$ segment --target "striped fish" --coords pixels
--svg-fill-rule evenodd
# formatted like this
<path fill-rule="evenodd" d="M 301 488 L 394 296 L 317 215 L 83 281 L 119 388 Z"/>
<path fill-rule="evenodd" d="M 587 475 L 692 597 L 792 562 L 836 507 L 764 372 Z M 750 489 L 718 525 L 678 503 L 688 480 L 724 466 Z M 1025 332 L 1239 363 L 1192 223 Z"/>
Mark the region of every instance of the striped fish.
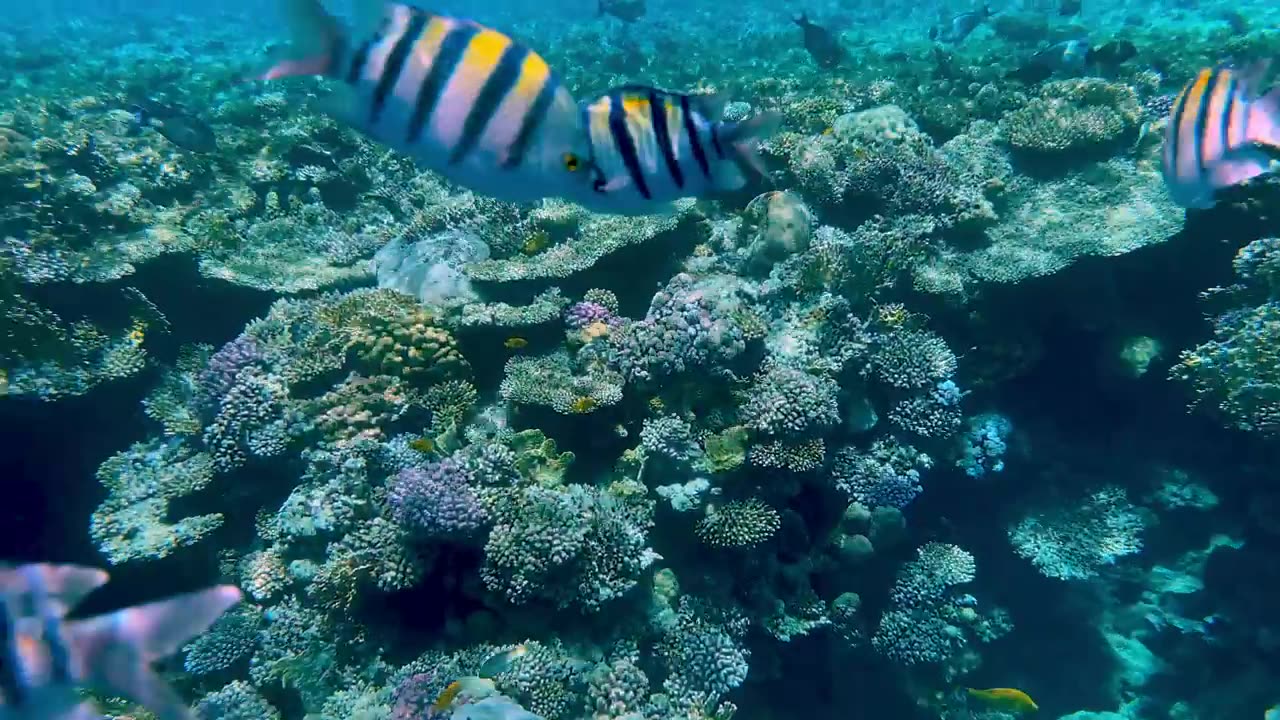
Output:
<path fill-rule="evenodd" d="M 768 177 L 757 153 L 759 140 L 777 130 L 780 117 L 774 112 L 761 113 L 741 122 L 727 122 L 722 119 L 725 100 L 721 97 L 677 94 L 643 86 L 628 85 L 613 89 L 583 106 L 584 123 L 590 138 L 593 179 L 591 195 L 571 198 L 593 210 L 622 214 L 638 214 L 660 212 L 666 204 L 679 198 L 740 189 L 746 184 L 748 169 Z"/>
<path fill-rule="evenodd" d="M 91 720 L 101 717 L 92 703 L 81 698 L 78 689 L 86 686 L 110 695 L 124 696 L 146 707 L 161 720 L 186 720 L 191 714 L 176 693 L 148 667 L 152 661 L 175 653 L 194 636 L 206 630 L 225 610 L 239 601 L 242 594 L 232 586 L 221 586 L 81 620 L 65 621 L 66 613 L 88 594 L 106 582 L 106 572 L 70 565 L 31 564 L 18 567 L 0 566 L 0 720 Z"/>
<path fill-rule="evenodd" d="M 507 201 L 531 201 L 546 197 L 571 196 L 590 184 L 585 162 L 589 149 L 574 99 L 542 57 L 500 32 L 463 19 L 433 14 L 404 4 L 363 1 L 353 29 L 344 27 L 315 0 L 284 0 L 285 10 L 293 29 L 297 57 L 279 63 L 258 77 L 265 80 L 302 75 L 322 75 L 344 83 L 334 114 L 375 139 L 414 158 L 422 166 L 476 192 Z"/>
<path fill-rule="evenodd" d="M 1256 92 L 1269 63 L 1264 61 L 1240 70 L 1224 67 L 1202 69 L 1183 89 L 1174 102 L 1166 131 L 1163 153 L 1163 175 L 1172 198 L 1183 207 L 1198 208 L 1213 207 L 1217 190 L 1242 183 L 1268 171 L 1271 162 L 1280 152 L 1280 87 L 1260 96 Z"/>

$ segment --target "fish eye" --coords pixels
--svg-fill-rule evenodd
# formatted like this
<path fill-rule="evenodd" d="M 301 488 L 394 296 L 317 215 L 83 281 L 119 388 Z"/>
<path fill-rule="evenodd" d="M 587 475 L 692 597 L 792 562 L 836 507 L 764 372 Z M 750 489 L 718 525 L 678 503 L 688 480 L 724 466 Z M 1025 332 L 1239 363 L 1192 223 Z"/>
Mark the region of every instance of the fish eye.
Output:
<path fill-rule="evenodd" d="M 565 169 L 571 172 L 576 172 L 580 167 L 580 161 L 577 155 L 572 153 L 565 153 L 562 157 L 562 161 Z"/>

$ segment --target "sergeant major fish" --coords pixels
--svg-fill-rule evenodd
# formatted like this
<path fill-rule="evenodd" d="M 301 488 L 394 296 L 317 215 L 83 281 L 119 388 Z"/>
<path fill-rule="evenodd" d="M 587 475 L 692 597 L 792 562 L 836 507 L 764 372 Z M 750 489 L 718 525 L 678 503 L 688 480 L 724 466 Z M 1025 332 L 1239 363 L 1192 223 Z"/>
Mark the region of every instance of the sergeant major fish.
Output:
<path fill-rule="evenodd" d="M 103 571 L 71 565 L 32 564 L 0 569 L 0 720 L 91 720 L 100 716 L 93 704 L 80 696 L 78 689 L 86 686 L 111 695 L 121 695 L 147 708 L 160 720 L 186 720 L 190 712 L 175 692 L 149 668 L 151 662 L 173 654 L 193 637 L 206 630 L 222 613 L 242 598 L 235 587 L 220 586 L 81 620 L 67 621 L 64 615 L 85 596 L 105 583 L 109 577 Z"/>
<path fill-rule="evenodd" d="M 1263 96 L 1257 92 L 1269 62 L 1260 62 L 1239 70 L 1224 66 L 1202 69 L 1183 89 L 1174 102 L 1165 135 L 1162 167 L 1164 180 L 1173 200 L 1184 207 L 1197 208 L 1213 207 L 1217 190 L 1242 183 L 1269 171 L 1272 160 L 1280 158 L 1280 88 L 1273 88 Z"/>
<path fill-rule="evenodd" d="M 575 100 L 541 56 L 503 34 L 468 20 L 438 15 L 404 4 L 360 0 L 355 27 L 346 29 L 315 0 L 283 0 L 300 56 L 278 63 L 260 76 L 262 80 L 318 74 L 344 82 L 344 98 L 333 112 L 378 141 L 412 156 L 419 164 L 481 194 L 508 201 L 532 201 L 546 197 L 567 196 L 590 183 L 585 161 L 589 148 Z"/>
<path fill-rule="evenodd" d="M 604 213 L 641 214 L 660 212 L 665 204 L 680 198 L 740 189 L 747 183 L 746 168 L 768 177 L 758 154 L 758 141 L 776 131 L 781 117 L 775 112 L 762 112 L 739 123 L 722 120 L 725 98 L 711 95 L 695 96 L 673 93 L 645 86 L 629 85 L 615 88 L 582 107 L 591 145 L 591 164 L 594 174 L 592 191 L 589 196 L 572 198 L 587 207 Z"/>

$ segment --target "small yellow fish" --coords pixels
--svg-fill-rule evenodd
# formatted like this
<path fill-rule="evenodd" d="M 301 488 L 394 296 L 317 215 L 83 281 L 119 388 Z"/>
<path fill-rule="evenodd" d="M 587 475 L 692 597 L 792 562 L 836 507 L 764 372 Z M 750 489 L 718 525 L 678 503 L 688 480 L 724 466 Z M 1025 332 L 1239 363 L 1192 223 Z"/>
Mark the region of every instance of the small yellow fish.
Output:
<path fill-rule="evenodd" d="M 827 136 L 831 135 L 834 131 L 834 127 L 827 127 L 822 131 L 822 135 Z"/>
<path fill-rule="evenodd" d="M 528 652 L 527 645 L 519 644 L 507 650 L 495 653 L 486 659 L 481 665 L 476 674 L 482 678 L 491 678 L 509 670 L 513 662 Z"/>
<path fill-rule="evenodd" d="M 550 244 L 550 234 L 542 230 L 536 232 L 523 243 L 521 247 L 521 252 L 527 255 L 533 255 L 545 248 Z"/>
<path fill-rule="evenodd" d="M 464 677 L 451 682 L 437 697 L 430 708 L 433 714 L 443 713 L 450 710 L 458 699 L 460 695 L 472 698 L 489 695 L 496 691 L 496 687 L 492 680 L 476 677 Z"/>
<path fill-rule="evenodd" d="M 1023 691 L 1011 688 L 974 689 L 968 687 L 967 692 L 969 697 L 979 701 L 991 708 L 1002 712 L 1022 714 L 1038 711 L 1038 705 Z"/>
<path fill-rule="evenodd" d="M 504 346 L 508 349 L 521 349 L 527 347 L 528 342 L 525 338 L 514 336 L 509 338 L 504 342 Z"/>
<path fill-rule="evenodd" d="M 426 454 L 434 453 L 436 448 L 434 440 L 427 437 L 420 437 L 409 442 L 409 447 L 414 450 Z"/>
<path fill-rule="evenodd" d="M 589 413 L 595 410 L 599 403 L 593 398 L 589 396 L 580 396 L 572 401 L 570 405 L 571 412 L 579 414 Z"/>

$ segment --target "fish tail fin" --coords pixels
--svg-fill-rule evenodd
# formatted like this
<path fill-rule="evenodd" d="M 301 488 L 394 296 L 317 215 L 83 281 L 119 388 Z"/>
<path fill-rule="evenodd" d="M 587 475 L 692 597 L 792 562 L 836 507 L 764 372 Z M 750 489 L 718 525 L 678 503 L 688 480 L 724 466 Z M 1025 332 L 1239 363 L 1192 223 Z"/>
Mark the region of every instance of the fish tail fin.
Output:
<path fill-rule="evenodd" d="M 184 720 L 190 716 L 182 698 L 150 669 L 150 662 L 173 654 L 193 637 L 203 632 L 229 608 L 241 599 L 241 591 L 231 586 L 219 586 L 71 623 L 68 627 L 68 638 L 73 661 L 78 664 L 89 685 L 101 690 L 123 695 L 151 710 L 161 720 Z"/>
<path fill-rule="evenodd" d="M 340 22 L 327 12 L 319 0 L 282 0 L 282 10 L 291 31 L 293 45 L 291 56 L 277 63 L 254 79 L 269 80 L 292 76 L 325 75 L 331 72 L 336 62 L 339 49 L 346 33 Z"/>
<path fill-rule="evenodd" d="M 807 27 L 810 23 L 809 19 L 806 12 L 801 12 L 793 18 L 793 22 L 801 27 Z"/>
<path fill-rule="evenodd" d="M 722 137 L 732 148 L 734 157 L 740 165 L 750 168 L 763 178 L 769 179 L 770 175 L 759 153 L 760 142 L 777 132 L 782 120 L 781 114 L 774 111 L 764 111 L 738 123 L 725 123 L 721 129 Z"/>
<path fill-rule="evenodd" d="M 1272 89 L 1252 103 L 1249 111 L 1248 140 L 1273 150 L 1280 150 L 1280 87 Z"/>

